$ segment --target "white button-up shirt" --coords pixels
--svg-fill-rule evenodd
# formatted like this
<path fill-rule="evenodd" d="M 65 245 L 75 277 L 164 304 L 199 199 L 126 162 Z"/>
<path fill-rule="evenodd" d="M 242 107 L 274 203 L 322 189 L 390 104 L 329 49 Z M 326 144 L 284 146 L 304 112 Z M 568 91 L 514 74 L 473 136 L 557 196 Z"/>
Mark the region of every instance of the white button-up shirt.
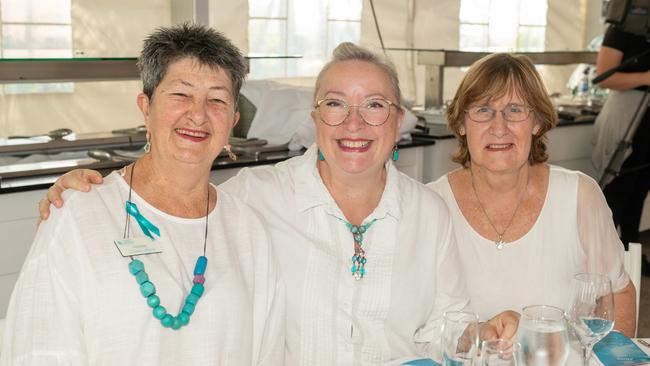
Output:
<path fill-rule="evenodd" d="M 241 198 L 248 203 L 262 216 L 272 237 L 282 276 L 286 286 L 287 306 L 287 365 L 354 365 L 377 364 L 401 357 L 418 355 L 437 358 L 441 315 L 444 311 L 463 309 L 468 303 L 449 214 L 444 203 L 438 195 L 400 172 L 389 162 L 385 189 L 378 205 L 363 223 L 377 220 L 364 235 L 363 244 L 367 259 L 365 278 L 358 281 L 352 277 L 351 270 L 354 247 L 352 234 L 341 220 L 345 218 L 326 188 L 318 172 L 316 147 L 312 146 L 303 156 L 296 157 L 276 165 L 242 169 L 237 176 L 223 184 L 221 188 Z"/>

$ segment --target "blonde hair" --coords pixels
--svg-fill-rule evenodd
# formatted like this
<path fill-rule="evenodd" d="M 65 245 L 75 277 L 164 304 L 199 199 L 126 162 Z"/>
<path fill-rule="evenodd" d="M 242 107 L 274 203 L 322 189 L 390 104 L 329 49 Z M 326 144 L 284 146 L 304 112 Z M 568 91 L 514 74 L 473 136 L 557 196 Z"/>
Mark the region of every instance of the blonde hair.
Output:
<path fill-rule="evenodd" d="M 541 77 L 530 59 L 522 55 L 513 55 L 505 53 L 496 53 L 484 57 L 473 64 L 463 79 L 447 111 L 447 117 L 449 126 L 456 136 L 459 144 L 458 150 L 453 157 L 454 161 L 465 166 L 472 160 L 468 149 L 466 136 L 461 135 L 460 131 L 464 124 L 465 118 L 465 110 L 472 104 L 477 102 L 484 103 L 495 100 L 507 95 L 516 95 L 521 98 L 524 103 L 531 108 L 539 128 L 536 134 L 532 136 L 531 150 L 528 159 L 530 164 L 545 162 L 548 158 L 546 132 L 557 125 L 557 114 L 548 94 Z"/>
<path fill-rule="evenodd" d="M 401 94 L 397 72 L 392 62 L 385 57 L 377 54 L 367 49 L 349 42 L 343 42 L 336 47 L 333 51 L 331 60 L 321 69 L 316 80 L 313 100 L 316 101 L 317 96 L 323 76 L 334 64 L 346 61 L 360 61 L 367 62 L 376 66 L 385 72 L 389 79 L 397 104 L 401 106 Z"/>

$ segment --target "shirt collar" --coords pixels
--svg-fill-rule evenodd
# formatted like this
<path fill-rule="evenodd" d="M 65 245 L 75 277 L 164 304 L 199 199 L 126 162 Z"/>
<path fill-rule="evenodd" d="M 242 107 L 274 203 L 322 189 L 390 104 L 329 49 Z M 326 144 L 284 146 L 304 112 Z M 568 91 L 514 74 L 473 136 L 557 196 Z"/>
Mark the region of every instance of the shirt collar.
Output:
<path fill-rule="evenodd" d="M 343 218 L 343 215 L 333 198 L 325 186 L 318 171 L 317 164 L 317 147 L 314 143 L 299 159 L 294 180 L 296 183 L 295 189 L 297 210 L 304 212 L 315 207 L 324 206 L 325 211 L 335 216 Z M 390 216 L 398 220 L 401 216 L 400 184 L 400 174 L 394 166 L 392 161 L 388 160 L 385 165 L 387 172 L 386 186 L 378 205 L 368 218 L 370 220 L 375 218 L 380 219 Z"/>

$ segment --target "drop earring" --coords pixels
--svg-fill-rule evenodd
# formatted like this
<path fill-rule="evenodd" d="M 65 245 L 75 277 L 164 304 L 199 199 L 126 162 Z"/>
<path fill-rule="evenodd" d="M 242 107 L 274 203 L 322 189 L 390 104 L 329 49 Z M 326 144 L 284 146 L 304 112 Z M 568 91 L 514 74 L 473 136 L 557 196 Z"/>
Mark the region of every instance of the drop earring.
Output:
<path fill-rule="evenodd" d="M 151 136 L 149 132 L 147 132 L 146 135 L 146 143 L 143 148 L 143 149 L 145 153 L 149 153 L 151 150 L 151 144 L 150 142 Z"/>
<path fill-rule="evenodd" d="M 237 155 L 232 152 L 231 146 L 232 145 L 228 144 L 224 146 L 224 149 L 227 153 L 229 157 L 232 161 L 236 161 L 237 159 Z"/>
<path fill-rule="evenodd" d="M 319 148 L 318 151 L 318 160 L 320 161 L 324 161 L 325 159 L 325 158 L 321 151 L 320 150 Z"/>
<path fill-rule="evenodd" d="M 392 155 L 392 159 L 393 161 L 397 161 L 399 158 L 399 152 L 397 143 L 396 142 L 393 148 Z"/>

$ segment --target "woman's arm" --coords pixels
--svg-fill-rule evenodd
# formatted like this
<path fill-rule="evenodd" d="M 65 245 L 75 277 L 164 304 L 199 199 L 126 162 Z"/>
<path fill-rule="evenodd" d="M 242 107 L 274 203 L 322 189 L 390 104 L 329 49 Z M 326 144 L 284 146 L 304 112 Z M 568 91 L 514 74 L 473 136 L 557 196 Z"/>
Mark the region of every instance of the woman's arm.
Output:
<path fill-rule="evenodd" d="M 620 331 L 630 338 L 634 337 L 636 326 L 636 289 L 631 280 L 627 286 L 614 294 L 616 316 L 615 321 L 615 329 Z"/>
<path fill-rule="evenodd" d="M 603 274 L 611 280 L 615 303 L 616 314 L 615 329 L 619 330 L 629 337 L 633 337 L 636 324 L 636 292 L 633 284 L 624 268 L 623 259 L 624 249 L 612 220 L 611 212 L 599 187 L 594 180 L 584 175 L 580 175 L 578 186 L 577 223 L 580 242 L 586 258 L 585 268 L 586 272 Z"/>
<path fill-rule="evenodd" d="M 58 178 L 56 181 L 48 190 L 45 197 L 39 201 L 39 211 L 41 220 L 45 220 L 49 217 L 51 204 L 58 208 L 63 206 L 62 192 L 67 189 L 72 189 L 84 192 L 88 192 L 91 188 L 91 184 L 101 184 L 103 179 L 100 173 L 94 170 L 84 169 L 77 169 L 70 171 Z"/>
<path fill-rule="evenodd" d="M 79 366 L 88 364 L 82 325 L 81 286 L 84 268 L 79 256 L 71 243 L 79 240 L 74 222 L 68 213 L 60 211 L 45 224 L 40 227 L 13 291 L 9 305 L 0 365 L 70 365 Z"/>
<path fill-rule="evenodd" d="M 650 85 L 650 70 L 643 72 L 631 72 L 627 73 L 623 72 L 619 72 L 615 73 L 606 79 L 599 83 L 599 87 L 608 88 L 614 90 L 624 90 L 631 89 L 642 86 Z M 598 54 L 596 67 L 597 69 L 597 73 L 600 74 L 612 68 L 619 66 L 622 62 L 623 54 L 620 50 L 606 46 L 602 46 Z"/>

